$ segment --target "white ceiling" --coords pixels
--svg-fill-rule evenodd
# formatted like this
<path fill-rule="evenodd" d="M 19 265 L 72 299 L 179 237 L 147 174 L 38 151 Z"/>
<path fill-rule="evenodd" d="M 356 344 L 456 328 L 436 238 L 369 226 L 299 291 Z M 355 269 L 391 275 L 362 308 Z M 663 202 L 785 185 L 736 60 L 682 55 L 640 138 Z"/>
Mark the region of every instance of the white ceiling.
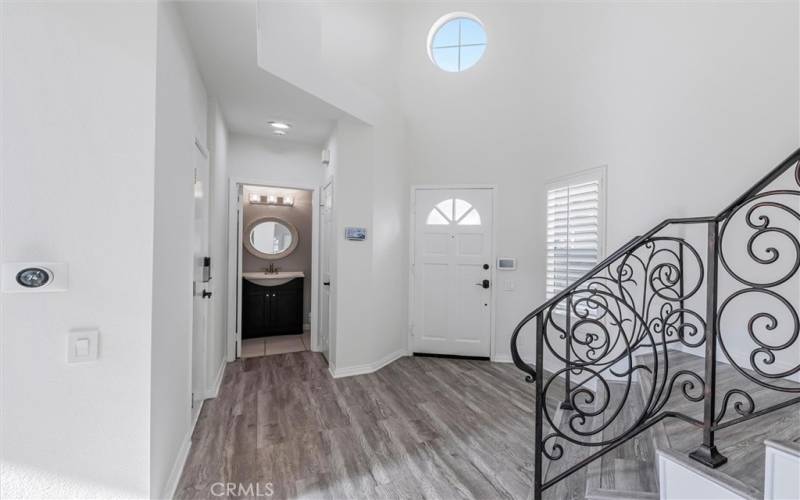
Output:
<path fill-rule="evenodd" d="M 233 132 L 274 138 L 283 141 L 294 141 L 322 145 L 328 137 L 336 120 L 344 115 L 340 110 L 261 69 L 257 62 L 257 6 L 255 0 L 241 2 L 221 1 L 195 1 L 179 2 L 179 7 L 193 52 L 208 93 L 220 102 L 229 130 Z M 275 136 L 267 123 L 271 120 L 288 121 L 293 127 L 286 136 Z"/>

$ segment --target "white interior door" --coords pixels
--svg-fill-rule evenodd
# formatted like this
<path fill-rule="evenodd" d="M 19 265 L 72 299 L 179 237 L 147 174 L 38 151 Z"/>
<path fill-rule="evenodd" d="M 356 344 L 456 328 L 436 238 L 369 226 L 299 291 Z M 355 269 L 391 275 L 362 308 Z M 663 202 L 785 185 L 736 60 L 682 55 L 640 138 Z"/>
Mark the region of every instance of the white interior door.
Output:
<path fill-rule="evenodd" d="M 195 202 L 194 225 L 193 258 L 193 288 L 194 292 L 193 303 L 192 368 L 192 406 L 195 411 L 199 410 L 199 403 L 203 398 L 206 387 L 205 359 L 209 300 L 211 296 L 208 289 L 209 283 L 204 282 L 203 270 L 204 266 L 204 259 L 208 254 L 209 207 L 208 190 L 208 180 L 209 174 L 208 159 L 197 147 L 195 161 Z"/>
<path fill-rule="evenodd" d="M 320 289 L 320 317 L 318 333 L 318 347 L 325 357 L 329 360 L 330 332 L 330 305 L 331 283 L 331 254 L 333 214 L 333 184 L 329 183 L 321 189 L 321 208 L 320 217 L 321 221 L 320 232 L 321 236 L 320 253 L 320 272 L 322 280 L 322 285 Z"/>
<path fill-rule="evenodd" d="M 492 189 L 417 189 L 415 193 L 413 280 L 413 352 L 422 353 L 485 357 L 490 357 L 491 305 L 492 283 Z"/>

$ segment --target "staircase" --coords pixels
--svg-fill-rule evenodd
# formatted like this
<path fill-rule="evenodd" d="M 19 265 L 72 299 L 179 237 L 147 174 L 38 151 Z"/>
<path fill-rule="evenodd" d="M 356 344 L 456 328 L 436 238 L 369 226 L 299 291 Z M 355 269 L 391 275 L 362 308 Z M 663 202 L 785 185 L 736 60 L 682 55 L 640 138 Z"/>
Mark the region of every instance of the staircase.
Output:
<path fill-rule="evenodd" d="M 800 400 L 800 240 L 800 153 L 799 149 L 716 216 L 666 220 L 645 234 L 631 240 L 566 289 L 527 315 L 514 330 L 511 347 L 513 361 L 535 388 L 534 498 L 612 498 L 658 498 L 658 478 L 655 455 L 674 458 L 730 488 L 743 498 L 763 498 L 764 437 L 793 442 L 800 438 L 800 419 L 796 405 Z M 770 425 L 769 429 L 749 420 L 756 418 Z"/>

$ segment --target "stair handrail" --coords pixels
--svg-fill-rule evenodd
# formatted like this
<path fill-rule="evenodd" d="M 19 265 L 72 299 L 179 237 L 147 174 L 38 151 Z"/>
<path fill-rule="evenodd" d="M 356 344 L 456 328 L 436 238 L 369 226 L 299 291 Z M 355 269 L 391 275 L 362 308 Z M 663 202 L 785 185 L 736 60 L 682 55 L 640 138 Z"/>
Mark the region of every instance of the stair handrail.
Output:
<path fill-rule="evenodd" d="M 769 216 L 761 214 L 758 223 L 746 221 L 757 233 L 746 243 L 752 246 L 753 238 L 767 232 L 778 232 L 789 237 L 794 246 L 797 260 L 788 274 L 767 283 L 748 281 L 729 268 L 721 249 L 727 227 L 741 209 L 750 206 L 746 217 L 750 217 L 754 210 L 766 207 L 778 208 L 800 220 L 800 212 L 780 202 L 769 200 L 772 196 L 800 195 L 800 152 L 800 147 L 715 216 L 665 219 L 644 234 L 632 238 L 571 284 L 530 312 L 516 325 L 511 338 L 512 362 L 526 374 L 525 381 L 535 384 L 533 498 L 541 500 L 542 492 L 665 418 L 675 418 L 686 421 L 703 431 L 702 444 L 688 456 L 709 468 L 717 468 L 729 460 L 716 448 L 714 433 L 720 430 L 800 402 L 800 395 L 758 410 L 752 397 L 739 387 L 722 392 L 722 411 L 717 408 L 716 358 L 718 345 L 733 368 L 752 382 L 775 391 L 798 394 L 800 388 L 762 381 L 756 375 L 771 378 L 798 373 L 800 366 L 777 373 L 761 372 L 750 356 L 751 373 L 727 352 L 720 329 L 720 315 L 730 301 L 746 293 L 763 293 L 784 301 L 798 325 L 798 309 L 771 289 L 796 275 L 800 266 L 800 242 L 785 229 L 771 227 Z M 705 346 L 703 374 L 687 369 L 674 370 L 669 377 L 666 336 L 662 337 L 660 352 L 651 331 L 648 312 L 653 299 L 646 301 L 643 294 L 641 315 L 627 300 L 624 291 L 619 292 L 622 302 L 633 308 L 634 322 L 641 322 L 650 338 L 649 348 L 653 351 L 653 367 L 631 361 L 631 357 L 641 344 L 622 339 L 630 368 L 610 373 L 617 377 L 628 377 L 623 398 L 608 412 L 612 421 L 620 414 L 634 374 L 650 374 L 652 381 L 648 402 L 635 421 L 619 436 L 588 438 L 604 430 L 609 423 L 579 430 L 587 421 L 605 411 L 611 399 L 609 387 L 601 375 L 623 357 L 603 363 L 589 357 L 572 360 L 574 332 L 571 328 L 598 321 L 576 312 L 580 319 L 574 324 L 570 322 L 574 296 L 585 292 L 600 299 L 579 299 L 598 306 L 605 304 L 603 296 L 617 297 L 601 285 L 593 287 L 592 280 L 611 280 L 623 286 L 623 269 L 618 267 L 619 277 L 601 275 L 614 273 L 612 266 L 622 258 L 621 266 L 626 266 L 629 259 L 637 259 L 647 275 L 657 243 L 667 241 L 678 245 L 677 251 L 669 251 L 677 260 L 677 264 L 661 263 L 653 269 L 668 269 L 667 287 L 677 287 L 672 298 L 664 296 L 652 281 L 648 281 L 656 297 L 680 303 L 676 309 L 660 307 L 654 319 L 660 320 L 662 335 L 671 335 L 664 329 L 670 315 L 679 314 L 679 328 L 689 327 L 689 335 L 693 335 L 691 321 L 684 323 L 684 315 L 691 315 L 702 324 L 703 336 L 697 344 L 685 343 L 683 334 L 678 331 L 678 340 L 691 347 Z M 559 442 L 601 448 L 546 481 L 542 458 L 559 461 L 565 450 Z M 707 252 L 705 262 L 685 237 L 657 234 L 665 228 L 677 224 L 702 224 L 706 226 L 705 244 Z M 554 380 L 562 376 L 564 396 L 556 411 L 569 412 L 569 426 L 561 431 L 543 402 Z M 566 348 L 563 355 L 557 354 L 546 336 L 546 322 L 551 322 L 552 309 L 566 300 L 566 315 L 563 328 L 552 322 L 552 328 L 560 332 Z M 703 403 L 703 421 L 683 413 L 664 408 L 677 385 L 686 400 Z M 583 409 L 576 403 L 578 396 L 583 395 L 582 405 L 595 402 L 596 392 L 583 386 L 589 379 L 570 382 L 573 369 L 576 376 L 588 373 L 592 378 L 599 377 L 605 387 L 606 398 L 599 409 Z M 519 354 L 518 340 L 521 330 L 535 318 L 535 365 L 526 363 Z M 699 281 L 685 293 L 683 277 L 685 247 L 699 265 Z M 721 302 L 718 293 L 720 268 L 744 287 L 726 295 Z M 693 296 L 705 279 L 705 320 L 693 308 L 684 306 L 684 300 Z M 762 343 L 751 329 L 748 334 L 767 356 L 766 365 L 774 358 L 771 350 L 785 350 L 790 344 L 772 345 Z M 545 341 L 550 352 L 565 363 L 550 374 L 544 370 Z M 762 265 L 777 261 L 778 250 L 768 247 L 769 259 L 756 257 L 748 245 L 749 256 Z M 792 187 L 769 186 L 794 167 Z M 750 329 L 755 319 L 771 318 L 768 331 L 778 326 L 773 315 L 757 311 L 748 324 Z M 604 349 L 604 344 L 590 345 L 601 335 L 588 335 L 580 343 L 593 349 Z M 733 398 L 741 398 L 732 407 L 738 415 L 722 421 Z M 622 330 L 625 320 L 611 314 L 611 323 Z M 643 260 L 635 255 L 644 245 L 651 254 Z M 659 352 L 662 358 L 662 374 L 659 378 Z M 606 333 L 606 346 L 610 345 L 610 334 Z M 544 436 L 545 422 L 550 428 Z M 657 334 L 659 322 L 652 327 Z M 791 342 L 797 341 L 796 329 Z"/>
<path fill-rule="evenodd" d="M 632 239 L 605 258 L 580 278 L 546 301 L 523 318 L 514 329 L 511 339 L 511 346 L 512 360 L 516 367 L 527 374 L 526 380 L 531 383 L 536 377 L 535 367 L 524 362 L 518 353 L 517 339 L 522 328 L 538 315 L 562 300 L 573 292 L 584 283 L 594 277 L 612 263 L 640 245 L 669 225 L 678 224 L 691 224 L 717 222 L 724 220 L 737 210 L 749 202 L 753 196 L 757 194 L 792 166 L 800 162 L 800 147 L 790 155 L 716 216 L 677 218 L 670 218 L 664 220 L 645 233 Z M 798 182 L 800 185 L 800 170 L 798 170 Z"/>

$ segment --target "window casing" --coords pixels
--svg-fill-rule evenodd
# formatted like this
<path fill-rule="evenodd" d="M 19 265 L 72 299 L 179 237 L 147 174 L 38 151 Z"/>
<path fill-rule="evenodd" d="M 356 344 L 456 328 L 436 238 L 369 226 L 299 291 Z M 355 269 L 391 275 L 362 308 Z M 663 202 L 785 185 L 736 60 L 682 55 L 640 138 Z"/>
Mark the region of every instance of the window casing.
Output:
<path fill-rule="evenodd" d="M 472 14 L 464 12 L 454 12 L 439 19 L 430 30 L 427 43 L 429 56 L 432 62 L 441 69 L 448 72 L 461 72 L 475 65 L 483 56 L 487 46 L 487 37 L 485 29 L 481 21 Z"/>
<path fill-rule="evenodd" d="M 547 234 L 546 299 L 552 298 L 596 266 L 602 260 L 604 252 L 605 212 L 605 167 L 600 167 L 555 181 L 547 185 Z M 558 310 L 564 313 L 564 304 L 559 304 Z"/>

